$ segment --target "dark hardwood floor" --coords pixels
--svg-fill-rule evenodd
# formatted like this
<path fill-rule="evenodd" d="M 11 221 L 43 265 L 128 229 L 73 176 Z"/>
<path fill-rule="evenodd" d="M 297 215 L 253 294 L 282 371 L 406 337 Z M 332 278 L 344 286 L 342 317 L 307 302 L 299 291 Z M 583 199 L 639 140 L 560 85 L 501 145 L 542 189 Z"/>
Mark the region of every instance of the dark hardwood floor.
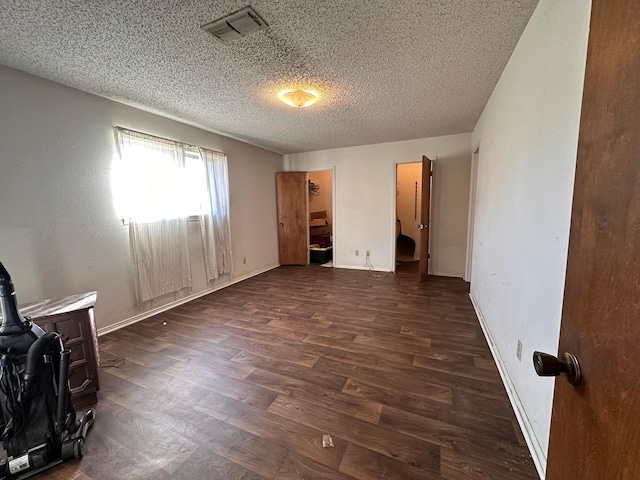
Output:
<path fill-rule="evenodd" d="M 87 438 L 85 458 L 60 466 L 37 478 L 66 479 L 321 479 L 484 479 L 509 480 L 538 478 L 467 294 L 467 285 L 459 279 L 436 278 L 419 285 L 410 271 L 377 279 L 366 272 L 308 266 L 279 268 L 100 338 L 102 362 L 124 357 L 126 361 L 120 368 L 102 368 L 96 423 Z M 322 434 L 331 434 L 335 448 L 322 448 Z"/>

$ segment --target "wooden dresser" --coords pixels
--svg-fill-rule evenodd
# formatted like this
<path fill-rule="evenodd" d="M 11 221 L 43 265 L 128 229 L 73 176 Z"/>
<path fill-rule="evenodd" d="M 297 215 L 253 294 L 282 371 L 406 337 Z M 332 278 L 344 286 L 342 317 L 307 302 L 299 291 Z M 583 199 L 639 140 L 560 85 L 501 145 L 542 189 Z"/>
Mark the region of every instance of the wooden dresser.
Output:
<path fill-rule="evenodd" d="M 19 311 L 23 316 L 28 317 L 47 332 L 53 331 L 59 333 L 63 341 L 65 348 L 71 350 L 71 358 L 69 376 L 72 403 L 77 410 L 97 403 L 97 393 L 99 389 L 99 371 L 100 365 L 97 333 L 93 309 L 97 296 L 96 291 L 83 294 L 73 295 L 58 299 L 47 300 L 21 305 Z"/>

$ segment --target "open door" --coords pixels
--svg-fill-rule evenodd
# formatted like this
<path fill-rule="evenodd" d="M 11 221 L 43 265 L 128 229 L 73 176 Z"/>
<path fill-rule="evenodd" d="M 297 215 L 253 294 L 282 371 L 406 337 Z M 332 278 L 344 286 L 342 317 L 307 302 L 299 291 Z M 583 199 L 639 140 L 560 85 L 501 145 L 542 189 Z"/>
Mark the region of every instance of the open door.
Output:
<path fill-rule="evenodd" d="M 276 177 L 278 219 L 279 261 L 281 265 L 307 265 L 309 261 L 309 238 L 308 189 L 306 172 L 277 172 Z"/>
<path fill-rule="evenodd" d="M 430 223 L 430 206 L 431 190 L 433 175 L 433 163 L 427 156 L 422 156 L 422 200 L 421 219 L 419 227 L 421 231 L 420 236 L 419 269 L 419 280 L 424 282 L 427 278 L 429 269 L 429 261 L 430 257 L 429 250 L 429 242 L 431 226 Z"/>
<path fill-rule="evenodd" d="M 564 375 L 556 378 L 546 479 L 551 480 L 582 479 L 640 479 L 640 121 L 640 5 L 635 1 L 613 0 L 593 0 L 577 157 L 576 172 L 559 350 L 560 354 L 573 353 L 581 366 L 582 380 L 578 386 L 570 384 Z M 545 367 L 551 375 L 555 364 L 552 359 Z"/>

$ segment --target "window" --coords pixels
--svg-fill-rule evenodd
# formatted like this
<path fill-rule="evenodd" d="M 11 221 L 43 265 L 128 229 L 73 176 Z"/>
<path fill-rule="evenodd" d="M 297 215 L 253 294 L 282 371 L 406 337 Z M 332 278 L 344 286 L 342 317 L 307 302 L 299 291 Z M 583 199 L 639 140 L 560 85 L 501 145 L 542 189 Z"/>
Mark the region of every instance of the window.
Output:
<path fill-rule="evenodd" d="M 134 269 L 138 302 L 144 301 L 191 286 L 191 279 L 186 222 L 189 217 L 197 216 L 200 222 L 204 251 L 205 270 L 209 281 L 216 279 L 220 274 L 232 272 L 227 160 L 225 155 L 211 150 L 116 127 L 115 134 L 118 156 L 113 162 L 112 181 L 115 206 L 119 217 L 129 224 L 129 239 Z"/>
<path fill-rule="evenodd" d="M 203 201 L 207 196 L 202 159 L 198 148 L 163 139 L 121 129 L 116 129 L 120 156 L 114 163 L 112 173 L 114 200 L 118 216 L 126 223 L 132 220 L 143 222 L 180 218 L 200 215 Z"/>

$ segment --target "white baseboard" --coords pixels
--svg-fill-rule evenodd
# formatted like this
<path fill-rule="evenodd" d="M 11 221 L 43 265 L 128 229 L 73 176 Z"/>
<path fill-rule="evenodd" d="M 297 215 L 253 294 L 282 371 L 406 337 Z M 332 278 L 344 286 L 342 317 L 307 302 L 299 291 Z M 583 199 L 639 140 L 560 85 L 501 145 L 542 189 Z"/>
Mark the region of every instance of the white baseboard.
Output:
<path fill-rule="evenodd" d="M 229 281 L 184 297 L 169 303 L 128 318 L 110 325 L 98 329 L 98 336 L 103 335 L 117 330 L 168 310 L 214 292 L 271 270 L 280 266 L 280 264 L 275 264 L 259 270 L 234 278 Z"/>
<path fill-rule="evenodd" d="M 465 274 L 461 273 L 441 272 L 431 272 L 430 275 L 439 276 L 449 277 L 458 278 L 463 278 Z"/>
<path fill-rule="evenodd" d="M 357 270 L 369 270 L 369 267 L 365 265 L 366 266 L 348 265 L 335 265 L 334 263 L 334 268 L 348 269 Z M 388 269 L 380 268 L 376 268 L 375 267 L 374 272 L 382 272 L 393 273 L 393 271 Z"/>
<path fill-rule="evenodd" d="M 536 436 L 531 423 L 528 417 L 509 374 L 504 362 L 496 345 L 492 334 L 475 298 L 472 291 L 469 295 L 484 334 L 496 364 L 503 383 L 515 414 L 532 457 L 534 464 L 541 479 L 544 480 L 546 473 L 546 467 L 547 459 L 546 454 Z"/>
<path fill-rule="evenodd" d="M 458 278 L 463 278 L 463 273 L 439 272 L 430 272 L 430 275 L 439 276 Z M 365 266 L 351 265 L 335 265 L 334 263 L 334 268 L 350 269 L 357 270 L 369 270 L 368 266 L 364 265 Z M 389 269 L 381 268 L 375 268 L 373 272 L 386 272 L 393 273 L 394 271 Z"/>

